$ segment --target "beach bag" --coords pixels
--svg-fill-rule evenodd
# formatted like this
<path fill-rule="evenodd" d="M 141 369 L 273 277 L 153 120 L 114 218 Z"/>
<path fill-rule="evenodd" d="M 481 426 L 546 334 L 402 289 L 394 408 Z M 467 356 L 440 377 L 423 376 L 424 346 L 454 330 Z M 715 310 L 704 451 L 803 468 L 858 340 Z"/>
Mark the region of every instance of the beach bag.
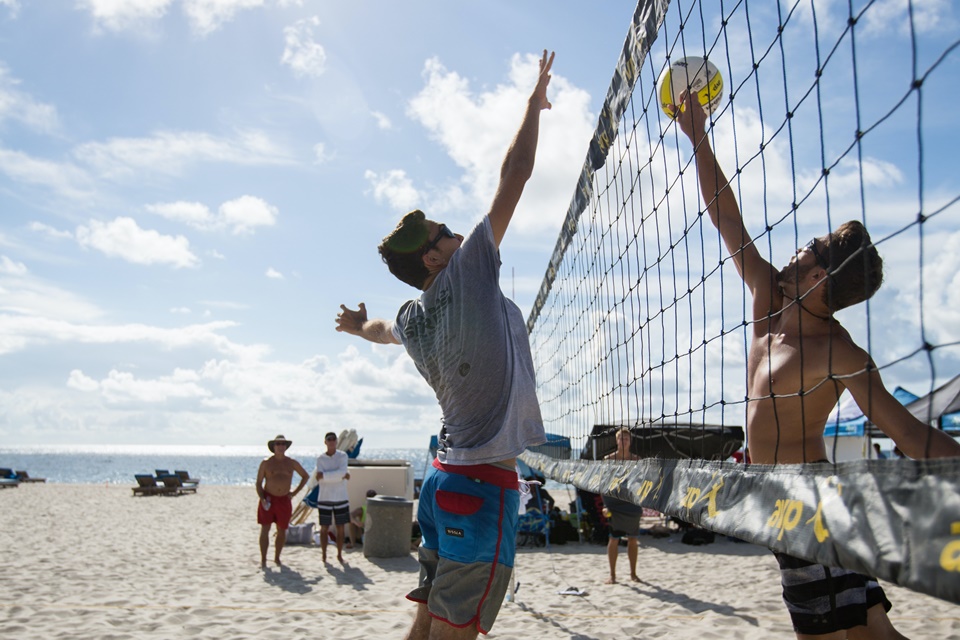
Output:
<path fill-rule="evenodd" d="M 714 542 L 715 534 L 711 531 L 705 529 L 691 528 L 684 533 L 681 541 L 685 544 L 697 546 Z"/>
<path fill-rule="evenodd" d="M 314 522 L 309 522 L 302 524 L 289 526 L 287 530 L 286 545 L 313 545 L 313 532 Z"/>

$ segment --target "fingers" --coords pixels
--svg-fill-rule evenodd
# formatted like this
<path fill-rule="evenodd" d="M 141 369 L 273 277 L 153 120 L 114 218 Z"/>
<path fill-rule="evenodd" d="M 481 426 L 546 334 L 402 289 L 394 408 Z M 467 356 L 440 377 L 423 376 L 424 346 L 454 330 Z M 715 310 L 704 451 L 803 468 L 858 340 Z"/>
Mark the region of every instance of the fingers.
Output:
<path fill-rule="evenodd" d="M 548 57 L 548 51 L 544 48 L 540 62 L 540 68 L 541 72 L 549 72 L 552 67 L 553 61 L 555 56 L 555 52 L 550 52 Z"/>

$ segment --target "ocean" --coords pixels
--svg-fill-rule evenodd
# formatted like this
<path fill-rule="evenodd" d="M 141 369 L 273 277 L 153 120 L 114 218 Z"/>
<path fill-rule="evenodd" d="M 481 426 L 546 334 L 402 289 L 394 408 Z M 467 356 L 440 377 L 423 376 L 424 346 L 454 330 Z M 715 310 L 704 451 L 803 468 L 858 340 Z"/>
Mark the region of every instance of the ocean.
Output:
<path fill-rule="evenodd" d="M 271 454 L 264 446 L 154 446 L 120 445 L 96 446 L 81 445 L 71 446 L 38 445 L 34 446 L 0 446 L 0 467 L 26 471 L 31 477 L 46 478 L 47 482 L 64 483 L 135 485 L 134 474 L 154 474 L 156 469 L 187 470 L 192 477 L 199 477 L 203 484 L 254 486 L 260 461 Z M 420 449 L 361 449 L 361 459 L 398 459 L 410 461 L 415 478 L 423 478 L 429 455 L 428 447 Z M 310 473 L 315 467 L 315 458 L 326 449 L 299 448 L 295 446 L 290 453 Z"/>

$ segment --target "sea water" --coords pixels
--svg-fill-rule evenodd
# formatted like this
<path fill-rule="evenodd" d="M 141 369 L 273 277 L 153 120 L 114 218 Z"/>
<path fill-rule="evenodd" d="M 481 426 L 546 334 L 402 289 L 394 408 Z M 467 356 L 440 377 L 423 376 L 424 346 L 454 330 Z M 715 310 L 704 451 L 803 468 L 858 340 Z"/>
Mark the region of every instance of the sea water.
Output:
<path fill-rule="evenodd" d="M 157 469 L 170 471 L 185 470 L 193 477 L 200 478 L 203 484 L 250 486 L 255 484 L 259 463 L 271 453 L 264 447 L 242 446 L 154 446 L 120 445 L 97 446 L 81 445 L 74 446 L 38 445 L 34 446 L 0 446 L 0 467 L 27 471 L 30 476 L 57 483 L 114 484 L 133 485 L 135 474 L 154 474 Z M 368 449 L 364 447 L 361 451 L 361 459 L 386 460 L 406 460 L 411 464 L 415 478 L 423 478 L 430 454 L 427 448 L 417 449 Z M 289 455 L 300 462 L 308 472 L 314 471 L 316 457 L 326 449 L 298 448 L 294 446 Z"/>

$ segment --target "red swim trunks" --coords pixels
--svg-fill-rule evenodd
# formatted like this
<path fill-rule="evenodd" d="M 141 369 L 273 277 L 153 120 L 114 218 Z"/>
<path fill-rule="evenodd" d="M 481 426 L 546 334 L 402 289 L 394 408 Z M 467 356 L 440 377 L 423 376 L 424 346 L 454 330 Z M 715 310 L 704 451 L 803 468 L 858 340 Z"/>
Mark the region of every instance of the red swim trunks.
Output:
<path fill-rule="evenodd" d="M 276 523 L 278 528 L 284 529 L 288 528 L 292 513 L 292 499 L 288 496 L 275 496 L 267 494 L 271 504 L 269 510 L 264 509 L 262 501 L 258 501 L 257 523 L 263 525 L 268 525 L 272 523 Z"/>

